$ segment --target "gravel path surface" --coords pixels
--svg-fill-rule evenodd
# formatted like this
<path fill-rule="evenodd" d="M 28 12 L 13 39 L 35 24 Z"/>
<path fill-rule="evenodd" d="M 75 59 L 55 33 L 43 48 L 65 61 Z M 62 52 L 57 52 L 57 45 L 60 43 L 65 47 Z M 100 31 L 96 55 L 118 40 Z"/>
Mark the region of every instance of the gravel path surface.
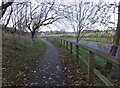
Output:
<path fill-rule="evenodd" d="M 47 45 L 47 48 L 45 54 L 43 56 L 38 62 L 35 68 L 36 69 L 33 69 L 32 73 L 31 73 L 29 78 L 26 82 L 26 84 L 33 86 L 63 86 L 64 84 L 65 77 L 65 73 L 63 69 L 63 65 L 59 56 L 59 54 L 55 46 L 52 44 L 46 41 L 45 41 Z"/>

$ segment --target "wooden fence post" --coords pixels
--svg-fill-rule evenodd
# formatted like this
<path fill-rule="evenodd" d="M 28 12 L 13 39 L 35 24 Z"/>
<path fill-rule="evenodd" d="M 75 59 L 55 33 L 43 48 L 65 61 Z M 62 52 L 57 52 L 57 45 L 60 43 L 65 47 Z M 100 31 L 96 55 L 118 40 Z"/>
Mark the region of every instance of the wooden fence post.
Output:
<path fill-rule="evenodd" d="M 95 56 L 93 52 L 89 51 L 88 64 L 88 81 L 90 82 L 94 82 L 94 58 Z"/>
<path fill-rule="evenodd" d="M 59 42 L 61 46 L 61 39 L 59 39 Z"/>
<path fill-rule="evenodd" d="M 73 46 L 71 45 L 73 45 L 70 41 L 70 54 L 72 54 L 72 50 Z"/>
<path fill-rule="evenodd" d="M 65 40 L 63 40 L 63 45 L 65 48 Z"/>
<path fill-rule="evenodd" d="M 76 45 L 76 63 L 80 62 L 79 61 L 79 47 L 77 43 Z"/>
<path fill-rule="evenodd" d="M 59 38 L 59 42 L 60 44 L 60 40 Z"/>
<path fill-rule="evenodd" d="M 66 41 L 66 50 L 68 50 L 68 41 Z"/>
<path fill-rule="evenodd" d="M 59 40 L 58 38 L 58 42 L 59 44 Z"/>
<path fill-rule="evenodd" d="M 61 40 L 61 46 L 62 44 L 62 38 Z"/>
<path fill-rule="evenodd" d="M 59 44 L 59 40 L 58 38 L 58 42 Z"/>

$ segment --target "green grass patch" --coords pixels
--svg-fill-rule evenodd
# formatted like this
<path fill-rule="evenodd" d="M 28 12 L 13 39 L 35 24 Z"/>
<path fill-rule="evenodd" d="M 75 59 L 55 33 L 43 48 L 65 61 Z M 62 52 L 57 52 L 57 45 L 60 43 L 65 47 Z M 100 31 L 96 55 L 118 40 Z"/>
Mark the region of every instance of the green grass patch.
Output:
<path fill-rule="evenodd" d="M 81 38 L 81 40 L 91 41 L 104 43 L 113 43 L 113 37 L 109 37 L 111 38 Z"/>
<path fill-rule="evenodd" d="M 70 52 L 66 51 L 66 56 L 70 57 L 69 58 L 69 63 L 72 64 L 76 64 L 75 54 L 74 56 L 74 54 L 70 54 Z"/>
<path fill-rule="evenodd" d="M 88 60 L 88 50 L 85 49 L 80 47 L 79 51 L 81 51 L 79 53 L 81 57 L 82 57 L 87 60 Z"/>
<path fill-rule="evenodd" d="M 44 40 L 38 39 L 32 44 L 40 48 L 43 47 L 45 47 L 46 44 L 44 44 L 46 43 L 42 41 Z"/>

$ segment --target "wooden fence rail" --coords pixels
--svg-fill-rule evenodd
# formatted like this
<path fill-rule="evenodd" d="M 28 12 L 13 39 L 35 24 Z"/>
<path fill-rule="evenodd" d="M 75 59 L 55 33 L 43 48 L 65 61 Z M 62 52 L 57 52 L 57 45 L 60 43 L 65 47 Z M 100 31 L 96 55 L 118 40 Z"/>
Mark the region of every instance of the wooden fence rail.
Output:
<path fill-rule="evenodd" d="M 94 66 L 95 55 L 102 57 L 104 59 L 109 62 L 119 66 L 120 68 L 120 63 L 119 62 L 115 57 L 108 54 L 104 54 L 104 52 L 99 51 L 89 47 L 82 44 L 80 44 L 64 39 L 57 39 L 57 43 L 58 42 L 64 46 L 65 46 L 65 49 L 68 50 L 68 43 L 70 43 L 70 52 L 72 55 L 73 51 L 73 44 L 77 45 L 76 46 L 76 52 L 75 50 L 76 58 L 76 62 L 79 62 L 79 59 L 87 65 L 88 69 L 88 81 L 90 82 L 94 82 L 94 77 L 95 75 L 99 77 L 100 78 L 102 82 L 104 82 L 106 86 L 114 86 L 113 83 L 112 83 L 103 75 L 97 70 Z M 89 54 L 88 61 L 87 61 L 80 56 L 79 53 L 79 47 L 81 47 L 89 51 Z"/>

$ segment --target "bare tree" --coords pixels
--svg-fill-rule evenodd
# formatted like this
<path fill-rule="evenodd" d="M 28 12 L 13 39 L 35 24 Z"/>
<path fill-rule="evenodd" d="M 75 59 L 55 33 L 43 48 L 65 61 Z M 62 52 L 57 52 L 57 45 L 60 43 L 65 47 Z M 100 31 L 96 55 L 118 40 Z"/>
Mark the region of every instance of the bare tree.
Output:
<path fill-rule="evenodd" d="M 109 22 L 110 17 L 109 13 L 107 16 L 107 12 L 110 11 L 110 7 L 112 7 L 112 5 L 108 5 L 104 3 L 105 4 L 101 3 L 97 3 L 91 2 L 82 1 L 82 0 L 76 3 L 75 1 L 73 4 L 72 4 L 68 11 L 70 14 L 67 18 L 75 33 L 76 37 L 76 42 L 78 42 L 80 37 L 83 36 L 81 33 L 83 30 L 90 29 L 94 28 L 96 24 L 99 25 L 97 24 L 107 25 L 108 21 Z"/>
<path fill-rule="evenodd" d="M 42 26 L 46 26 L 50 24 L 51 24 L 59 19 L 63 18 L 60 14 L 60 10 L 59 6 L 55 5 L 55 1 L 50 2 L 46 1 L 42 2 L 38 2 L 38 3 L 39 4 L 34 6 L 34 4 L 30 2 L 29 5 L 30 10 L 29 13 L 26 9 L 26 14 L 28 14 L 28 16 L 26 18 L 26 25 L 29 30 L 30 30 L 31 34 L 31 37 L 33 41 L 34 39 L 34 38 L 36 31 L 40 29 Z"/>

